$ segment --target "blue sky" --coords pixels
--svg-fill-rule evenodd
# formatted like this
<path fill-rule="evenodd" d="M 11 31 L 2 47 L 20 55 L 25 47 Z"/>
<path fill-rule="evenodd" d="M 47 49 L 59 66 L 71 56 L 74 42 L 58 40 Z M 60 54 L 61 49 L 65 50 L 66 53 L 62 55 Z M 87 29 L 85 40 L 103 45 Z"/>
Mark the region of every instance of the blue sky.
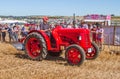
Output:
<path fill-rule="evenodd" d="M 107 15 L 111 14 L 120 15 L 120 0 L 1 0 L 0 3 L 0 15 L 4 15 L 8 16 L 9 15 L 21 16 L 36 15 L 50 15 L 54 16 L 55 15 L 59 15 L 64 16 L 62 15 L 68 16 L 66 15 L 71 16 L 72 16 L 74 12 L 77 15 L 82 16 L 80 15 L 95 14 L 103 14 Z"/>

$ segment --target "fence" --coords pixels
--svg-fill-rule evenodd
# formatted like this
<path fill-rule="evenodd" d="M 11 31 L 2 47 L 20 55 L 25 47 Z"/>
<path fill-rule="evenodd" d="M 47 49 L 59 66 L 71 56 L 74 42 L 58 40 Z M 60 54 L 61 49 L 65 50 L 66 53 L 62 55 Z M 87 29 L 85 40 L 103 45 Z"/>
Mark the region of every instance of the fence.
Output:
<path fill-rule="evenodd" d="M 103 49 L 104 51 L 107 50 L 111 52 L 120 53 L 120 27 L 111 26 L 109 27 L 103 27 L 104 31 L 104 38 Z"/>

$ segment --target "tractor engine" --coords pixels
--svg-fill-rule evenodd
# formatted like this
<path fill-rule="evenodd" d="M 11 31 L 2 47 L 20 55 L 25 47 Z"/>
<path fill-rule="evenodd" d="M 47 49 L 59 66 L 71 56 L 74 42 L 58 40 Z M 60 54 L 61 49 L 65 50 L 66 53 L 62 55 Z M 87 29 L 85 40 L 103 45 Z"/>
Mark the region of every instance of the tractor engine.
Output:
<path fill-rule="evenodd" d="M 66 43 L 70 45 L 72 44 L 76 44 L 83 47 L 85 50 L 91 46 L 90 33 L 91 32 L 87 29 L 81 29 L 77 28 L 79 29 L 76 29 L 72 28 L 74 29 L 62 28 L 56 28 L 57 30 L 56 31 L 58 35 L 62 42 L 62 43 Z"/>

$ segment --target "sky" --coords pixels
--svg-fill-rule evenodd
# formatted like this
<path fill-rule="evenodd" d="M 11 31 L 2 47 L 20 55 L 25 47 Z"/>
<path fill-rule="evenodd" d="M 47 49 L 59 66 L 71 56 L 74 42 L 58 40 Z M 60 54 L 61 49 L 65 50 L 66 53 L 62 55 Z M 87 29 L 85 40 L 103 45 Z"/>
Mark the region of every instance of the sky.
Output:
<path fill-rule="evenodd" d="M 9 15 L 16 16 L 23 16 L 38 15 L 42 15 L 59 16 L 72 16 L 73 14 L 74 13 L 79 16 L 81 16 L 89 14 L 98 14 L 109 15 L 113 14 L 116 15 L 120 15 L 120 0 L 1 0 L 0 3 L 0 15 L 11 16 Z"/>

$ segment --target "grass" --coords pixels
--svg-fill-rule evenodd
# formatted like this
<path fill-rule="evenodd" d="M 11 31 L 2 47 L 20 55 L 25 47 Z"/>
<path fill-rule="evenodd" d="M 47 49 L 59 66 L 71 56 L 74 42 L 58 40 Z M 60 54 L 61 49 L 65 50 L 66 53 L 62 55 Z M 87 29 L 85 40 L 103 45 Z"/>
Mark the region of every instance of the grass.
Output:
<path fill-rule="evenodd" d="M 120 55 L 113 54 L 109 54 L 108 50 L 104 49 L 104 51 L 102 51 L 97 59 L 93 60 L 86 60 L 80 67 L 74 66 L 69 66 L 66 61 L 64 61 L 62 57 L 53 57 L 46 59 L 48 60 L 38 61 L 33 61 L 29 59 L 28 58 L 22 51 L 17 51 L 12 45 L 5 43 L 0 43 L 0 79 L 119 79 L 120 77 Z"/>

